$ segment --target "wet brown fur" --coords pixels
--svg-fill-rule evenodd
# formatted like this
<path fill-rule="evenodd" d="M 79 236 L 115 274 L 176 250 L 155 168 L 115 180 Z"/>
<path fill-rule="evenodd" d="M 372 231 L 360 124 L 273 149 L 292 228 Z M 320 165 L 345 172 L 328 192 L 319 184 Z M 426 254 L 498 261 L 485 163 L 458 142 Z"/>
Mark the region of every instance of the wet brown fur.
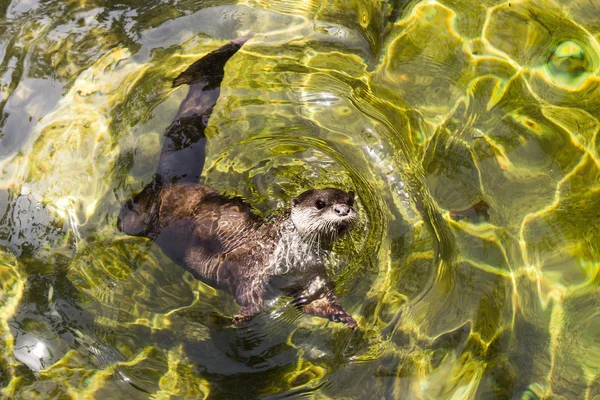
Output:
<path fill-rule="evenodd" d="M 194 182 L 204 162 L 190 157 L 191 172 L 185 171 L 185 159 L 178 157 L 178 152 L 189 158 L 189 149 L 195 146 L 203 153 L 204 129 L 217 98 L 224 62 L 236 52 L 245 40 L 229 44 L 198 61 L 176 79 L 175 84 L 190 83 L 190 91 L 167 135 L 156 179 L 124 205 L 119 216 L 119 228 L 128 235 L 143 236 L 153 239 L 170 258 L 190 272 L 196 279 L 231 293 L 242 308 L 240 315 L 233 317 L 236 324 L 244 323 L 264 307 L 268 298 L 282 294 L 293 296 L 295 305 L 305 313 L 344 323 L 355 329 L 356 321 L 345 312 L 334 295 L 333 286 L 325 271 L 324 258 L 334 241 L 350 229 L 356 216 L 353 205 L 353 194 L 337 189 L 311 189 L 292 200 L 292 209 L 271 222 L 265 222 L 253 213 L 250 206 L 239 199 L 225 197 L 212 188 Z M 315 229 L 310 222 L 328 221 L 325 228 Z M 210 68 L 209 73 L 203 72 L 203 68 Z M 211 57 L 220 57 L 216 63 Z"/>

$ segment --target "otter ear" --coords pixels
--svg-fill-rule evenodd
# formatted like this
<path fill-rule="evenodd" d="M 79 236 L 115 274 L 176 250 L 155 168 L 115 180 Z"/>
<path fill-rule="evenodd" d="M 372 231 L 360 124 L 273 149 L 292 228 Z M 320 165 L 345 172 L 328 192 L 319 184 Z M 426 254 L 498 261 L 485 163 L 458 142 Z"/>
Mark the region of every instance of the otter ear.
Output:
<path fill-rule="evenodd" d="M 297 206 L 300 202 L 300 200 L 296 197 L 297 198 L 293 198 L 290 203 L 291 203 L 292 208 L 293 207 Z"/>

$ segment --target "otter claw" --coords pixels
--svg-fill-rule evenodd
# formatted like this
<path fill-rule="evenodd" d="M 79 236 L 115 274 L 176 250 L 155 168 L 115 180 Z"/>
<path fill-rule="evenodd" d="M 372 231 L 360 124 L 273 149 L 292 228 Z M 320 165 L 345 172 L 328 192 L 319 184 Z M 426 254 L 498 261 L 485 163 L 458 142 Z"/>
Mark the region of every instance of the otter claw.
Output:
<path fill-rule="evenodd" d="M 339 322 L 347 324 L 349 328 L 354 329 L 357 327 L 357 323 L 353 318 L 353 317 L 344 311 L 337 311 L 332 314 L 331 319 L 331 320 L 335 322 Z"/>
<path fill-rule="evenodd" d="M 347 322 L 346 322 L 349 328 L 353 330 L 357 328 L 358 326 L 357 322 L 356 322 L 351 316 Z"/>

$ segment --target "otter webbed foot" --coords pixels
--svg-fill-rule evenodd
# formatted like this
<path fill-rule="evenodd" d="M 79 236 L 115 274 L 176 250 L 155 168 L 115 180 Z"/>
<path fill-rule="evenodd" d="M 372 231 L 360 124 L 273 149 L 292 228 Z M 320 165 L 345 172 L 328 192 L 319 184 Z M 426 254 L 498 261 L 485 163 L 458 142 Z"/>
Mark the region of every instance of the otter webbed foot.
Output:
<path fill-rule="evenodd" d="M 304 313 L 328 319 L 332 321 L 347 324 L 351 329 L 355 329 L 358 325 L 352 316 L 345 311 L 339 303 L 334 293 L 332 282 L 322 275 L 317 275 L 306 285 L 304 289 L 294 294 L 293 304 Z"/>
<path fill-rule="evenodd" d="M 260 298 L 256 303 L 252 303 L 241 308 L 240 313 L 234 316 L 232 321 L 234 325 L 239 326 L 244 324 L 254 318 L 255 315 L 262 309 L 263 305 L 262 298 Z"/>
<path fill-rule="evenodd" d="M 351 315 L 347 313 L 342 309 L 336 311 L 330 316 L 330 320 L 336 322 L 340 322 L 348 325 L 349 328 L 354 329 L 358 327 L 357 323 Z"/>
<path fill-rule="evenodd" d="M 349 328 L 354 329 L 358 326 L 354 318 L 343 309 L 333 294 L 330 292 L 310 302 L 307 304 L 300 307 L 301 311 L 307 314 L 329 319 L 334 322 L 338 322 L 347 324 Z"/>
<path fill-rule="evenodd" d="M 307 294 L 302 294 L 294 297 L 292 303 L 294 306 L 300 309 L 304 306 L 308 304 L 312 301 L 314 296 L 311 296 Z"/>
<path fill-rule="evenodd" d="M 252 315 L 239 314 L 234 316 L 232 321 L 234 325 L 239 326 L 249 321 L 253 318 L 253 315 Z"/>

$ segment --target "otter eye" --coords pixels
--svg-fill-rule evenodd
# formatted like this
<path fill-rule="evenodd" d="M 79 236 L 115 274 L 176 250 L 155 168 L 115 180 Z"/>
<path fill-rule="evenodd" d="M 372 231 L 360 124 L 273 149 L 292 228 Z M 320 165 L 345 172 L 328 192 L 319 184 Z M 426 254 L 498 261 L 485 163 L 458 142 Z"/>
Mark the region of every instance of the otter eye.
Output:
<path fill-rule="evenodd" d="M 347 202 L 347 203 L 349 206 L 353 206 L 354 204 L 354 199 L 355 195 L 353 191 L 351 191 L 347 194 L 349 194 L 349 198 Z"/>
<path fill-rule="evenodd" d="M 321 200 L 317 200 L 315 204 L 315 207 L 320 210 L 321 208 L 322 210 L 325 206 L 325 203 Z"/>

